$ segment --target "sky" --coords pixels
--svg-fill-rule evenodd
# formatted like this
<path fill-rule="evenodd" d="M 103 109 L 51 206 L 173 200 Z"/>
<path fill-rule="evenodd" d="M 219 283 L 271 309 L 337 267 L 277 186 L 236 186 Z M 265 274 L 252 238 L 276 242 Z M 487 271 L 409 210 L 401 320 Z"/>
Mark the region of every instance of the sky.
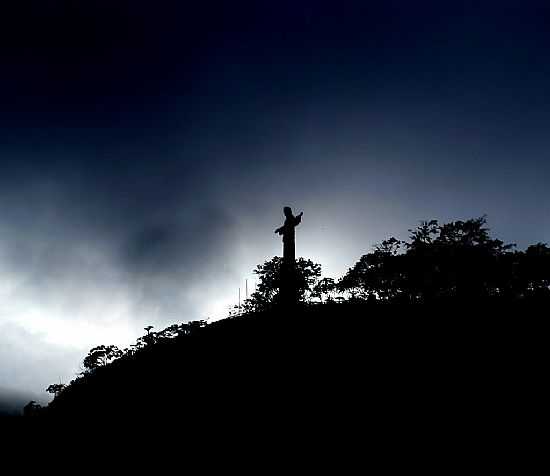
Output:
<path fill-rule="evenodd" d="M 21 0 L 7 4 L 0 18 L 0 403 L 27 395 L 45 402 L 47 384 L 73 379 L 87 350 L 98 344 L 129 345 L 149 324 L 159 329 L 175 322 L 224 316 L 247 278 L 253 288 L 252 268 L 282 251 L 279 237 L 272 232 L 283 222 L 282 207 L 288 205 L 305 214 L 297 234 L 297 254 L 323 264 L 324 275 L 338 278 L 377 242 L 392 235 L 402 238 L 422 219 L 462 220 L 486 214 L 495 236 L 522 247 L 549 240 L 550 118 L 550 5 L 545 1 L 285 1 L 133 1 Z"/>

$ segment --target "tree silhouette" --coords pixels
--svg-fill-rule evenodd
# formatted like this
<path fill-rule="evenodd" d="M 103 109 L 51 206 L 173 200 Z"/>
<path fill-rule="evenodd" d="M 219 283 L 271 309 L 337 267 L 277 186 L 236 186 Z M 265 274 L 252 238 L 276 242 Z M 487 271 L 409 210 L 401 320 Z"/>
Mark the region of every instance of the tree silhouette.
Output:
<path fill-rule="evenodd" d="M 403 274 L 403 259 L 401 254 L 402 248 L 402 242 L 393 237 L 374 246 L 373 252 L 362 256 L 358 262 L 353 266 L 339 282 L 337 286 L 342 291 L 346 291 L 354 298 L 368 298 L 372 296 L 385 300 L 395 299 L 404 293 L 403 284 L 405 278 Z"/>
<path fill-rule="evenodd" d="M 506 245 L 500 240 L 491 238 L 485 217 L 462 221 L 457 221 L 441 225 L 436 221 L 424 223 L 411 233 L 411 238 L 407 245 L 407 276 L 408 292 L 414 300 L 425 301 L 440 297 L 480 298 L 498 294 L 501 287 L 499 265 L 514 245 Z M 424 234 L 428 226 L 428 235 Z"/>
<path fill-rule="evenodd" d="M 333 295 L 337 290 L 336 284 L 333 278 L 323 278 L 317 282 L 313 288 L 312 292 L 312 296 L 321 300 L 321 302 L 333 300 Z"/>
<path fill-rule="evenodd" d="M 46 392 L 53 394 L 55 398 L 56 397 L 64 390 L 66 386 L 65 385 L 60 383 L 61 384 L 52 384 L 47 387 Z"/>
<path fill-rule="evenodd" d="M 23 415 L 26 417 L 30 417 L 39 416 L 42 410 L 42 406 L 35 401 L 33 400 L 23 407 Z"/>
<path fill-rule="evenodd" d="M 346 274 L 338 284 L 341 290 L 347 291 L 353 296 L 364 298 L 373 296 L 386 301 L 425 302 L 446 298 L 461 298 L 474 299 L 502 295 L 512 288 L 517 294 L 516 283 L 510 282 L 514 272 L 514 257 L 521 256 L 510 251 L 514 245 L 506 245 L 501 241 L 490 236 L 485 217 L 462 221 L 457 221 L 441 225 L 435 220 L 422 222 L 416 229 L 410 231 L 409 241 L 400 241 L 393 237 L 375 246 L 373 252 L 364 255 Z M 546 249 L 542 247 L 532 253 L 545 255 Z M 544 286 L 545 280 L 539 277 L 537 282 Z M 535 271 L 529 268 L 530 277 Z"/>
<path fill-rule="evenodd" d="M 145 346 L 150 345 L 155 343 L 157 339 L 157 333 L 152 333 L 151 330 L 155 327 L 150 325 L 144 328 L 145 332 L 146 330 L 146 335 L 141 338 L 144 342 Z"/>
<path fill-rule="evenodd" d="M 509 274 L 511 279 L 510 280 L 508 289 L 513 297 L 534 297 L 538 298 L 550 297 L 550 247 L 542 242 L 528 247 L 524 252 L 514 253 L 512 263 L 508 266 L 513 268 L 513 272 Z"/>
<path fill-rule="evenodd" d="M 113 345 L 106 346 L 102 345 L 91 349 L 88 354 L 83 361 L 83 365 L 86 370 L 91 371 L 104 366 L 123 355 L 122 351 L 118 349 L 119 348 Z"/>
<path fill-rule="evenodd" d="M 276 256 L 260 265 L 253 271 L 259 278 L 259 282 L 254 293 L 244 302 L 244 309 L 247 311 L 261 311 L 279 303 L 282 274 L 283 258 Z M 308 259 L 300 258 L 295 261 L 295 281 L 297 296 L 296 302 L 306 302 L 311 296 L 313 289 L 321 275 L 321 265 L 314 262 Z"/>

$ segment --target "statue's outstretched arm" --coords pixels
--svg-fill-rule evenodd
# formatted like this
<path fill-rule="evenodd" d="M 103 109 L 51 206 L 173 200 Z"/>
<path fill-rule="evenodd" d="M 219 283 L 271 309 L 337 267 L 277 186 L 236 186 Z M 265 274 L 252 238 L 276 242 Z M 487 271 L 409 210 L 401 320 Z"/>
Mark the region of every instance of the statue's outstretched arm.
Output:
<path fill-rule="evenodd" d="M 283 232 L 283 227 L 281 227 L 277 229 L 276 228 L 275 233 L 282 234 Z"/>

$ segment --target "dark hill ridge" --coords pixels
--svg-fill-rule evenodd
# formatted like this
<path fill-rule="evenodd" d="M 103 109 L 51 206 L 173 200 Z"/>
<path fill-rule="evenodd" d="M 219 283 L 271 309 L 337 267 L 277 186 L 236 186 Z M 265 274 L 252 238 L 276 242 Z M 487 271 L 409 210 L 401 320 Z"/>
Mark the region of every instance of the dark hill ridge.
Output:
<path fill-rule="evenodd" d="M 483 414 L 485 418 L 497 418 L 514 396 L 530 390 L 542 360 L 541 337 L 534 312 L 523 305 L 516 310 L 488 304 L 421 306 L 346 303 L 301 307 L 291 315 L 277 310 L 214 322 L 188 335 L 150 346 L 129 359 L 121 359 L 74 382 L 49 405 L 46 415 L 79 417 L 142 417 L 177 416 L 192 420 L 228 418 L 243 419 L 277 419 L 294 415 L 324 419 L 335 414 L 358 418 L 367 411 L 376 419 L 416 418 L 441 411 L 458 419 Z"/>

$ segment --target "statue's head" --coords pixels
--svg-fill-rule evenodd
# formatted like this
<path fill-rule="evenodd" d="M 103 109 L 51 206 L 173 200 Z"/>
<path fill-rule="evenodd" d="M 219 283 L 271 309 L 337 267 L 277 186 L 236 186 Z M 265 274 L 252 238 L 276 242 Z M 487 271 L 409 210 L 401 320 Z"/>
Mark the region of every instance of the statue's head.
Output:
<path fill-rule="evenodd" d="M 291 217 L 293 216 L 292 211 L 290 207 L 286 206 L 283 210 L 285 217 Z"/>

